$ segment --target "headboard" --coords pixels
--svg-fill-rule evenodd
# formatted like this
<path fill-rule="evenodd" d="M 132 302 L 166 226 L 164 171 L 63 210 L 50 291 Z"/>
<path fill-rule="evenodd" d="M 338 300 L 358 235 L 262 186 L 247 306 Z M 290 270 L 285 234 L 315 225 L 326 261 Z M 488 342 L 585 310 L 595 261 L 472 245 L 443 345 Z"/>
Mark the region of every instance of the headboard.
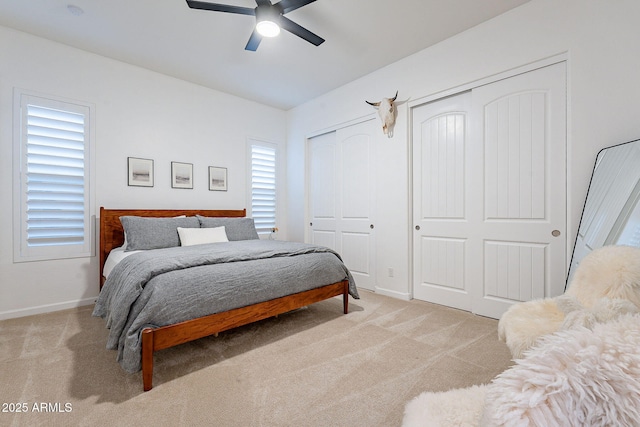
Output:
<path fill-rule="evenodd" d="M 100 246 L 99 250 L 100 270 L 100 288 L 104 283 L 104 278 L 102 274 L 106 259 L 110 251 L 115 248 L 122 246 L 124 242 L 124 233 L 120 218 L 122 216 L 164 217 L 173 217 L 182 215 L 191 216 L 199 215 L 210 217 L 246 217 L 246 209 L 238 210 L 147 210 L 125 209 L 107 209 L 100 207 Z"/>

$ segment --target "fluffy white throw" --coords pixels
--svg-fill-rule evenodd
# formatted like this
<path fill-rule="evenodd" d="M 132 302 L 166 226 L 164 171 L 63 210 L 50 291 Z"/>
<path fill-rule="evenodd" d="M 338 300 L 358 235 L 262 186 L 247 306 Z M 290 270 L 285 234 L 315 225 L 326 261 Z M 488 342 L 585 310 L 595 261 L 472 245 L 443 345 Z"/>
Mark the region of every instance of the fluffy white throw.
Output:
<path fill-rule="evenodd" d="M 640 426 L 640 316 L 626 315 L 614 321 L 594 325 L 593 330 L 580 326 L 543 337 L 537 346 L 525 354 L 525 358 L 517 360 L 515 365 L 501 374 L 488 386 L 482 426 Z"/>
<path fill-rule="evenodd" d="M 498 376 L 488 386 L 478 386 L 441 393 L 424 392 L 405 406 L 404 427 L 468 427 L 565 426 L 570 427 L 640 426 L 640 315 L 627 314 L 609 322 L 594 324 L 592 330 L 582 326 L 560 331 L 542 338 L 535 347 L 527 352 L 524 358 L 515 360 L 515 365 Z"/>
<path fill-rule="evenodd" d="M 405 414 L 402 427 L 474 427 L 478 425 L 478 421 L 482 415 L 486 386 L 482 385 L 436 393 L 425 392 L 418 396 L 408 403 L 405 408 Z"/>

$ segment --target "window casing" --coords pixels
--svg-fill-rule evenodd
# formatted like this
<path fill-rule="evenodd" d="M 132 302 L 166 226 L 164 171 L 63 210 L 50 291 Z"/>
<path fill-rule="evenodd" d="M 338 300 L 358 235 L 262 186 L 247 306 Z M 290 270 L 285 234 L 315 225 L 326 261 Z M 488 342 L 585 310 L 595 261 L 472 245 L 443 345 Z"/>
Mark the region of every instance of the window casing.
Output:
<path fill-rule="evenodd" d="M 249 145 L 250 177 L 250 194 L 251 216 L 253 217 L 258 234 L 263 235 L 267 235 L 273 232 L 277 225 L 277 145 L 260 141 L 250 140 Z"/>
<path fill-rule="evenodd" d="M 51 99 L 16 90 L 15 98 L 14 190 L 14 262 L 92 256 L 91 198 L 91 105 Z"/>

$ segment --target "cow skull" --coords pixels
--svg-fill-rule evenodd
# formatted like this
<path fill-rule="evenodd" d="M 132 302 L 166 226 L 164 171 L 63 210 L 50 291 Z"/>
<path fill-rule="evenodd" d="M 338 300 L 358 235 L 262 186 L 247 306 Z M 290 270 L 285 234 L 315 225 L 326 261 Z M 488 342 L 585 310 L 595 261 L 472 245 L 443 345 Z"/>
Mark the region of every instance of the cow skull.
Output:
<path fill-rule="evenodd" d="M 396 115 L 396 111 L 394 102 L 397 97 L 398 93 L 397 91 L 393 98 L 382 98 L 382 100 L 378 102 L 373 103 L 368 101 L 364 101 L 368 104 L 377 107 L 379 116 L 381 120 L 383 129 L 383 133 L 389 137 L 393 137 L 393 128 L 395 121 Z"/>

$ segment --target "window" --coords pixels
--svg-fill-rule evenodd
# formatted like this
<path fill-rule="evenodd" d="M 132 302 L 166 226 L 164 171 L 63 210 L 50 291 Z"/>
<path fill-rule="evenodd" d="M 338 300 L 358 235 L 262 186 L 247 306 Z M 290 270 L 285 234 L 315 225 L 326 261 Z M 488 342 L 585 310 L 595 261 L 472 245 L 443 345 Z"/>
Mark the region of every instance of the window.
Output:
<path fill-rule="evenodd" d="M 250 174 L 251 216 L 253 217 L 257 230 L 259 234 L 270 234 L 276 226 L 276 208 L 277 194 L 276 190 L 277 186 L 276 173 L 276 146 L 273 144 L 255 141 L 250 141 Z"/>
<path fill-rule="evenodd" d="M 89 106 L 54 100 L 16 91 L 15 100 L 14 213 L 14 262 L 91 256 L 90 195 L 90 126 L 91 110 Z"/>

